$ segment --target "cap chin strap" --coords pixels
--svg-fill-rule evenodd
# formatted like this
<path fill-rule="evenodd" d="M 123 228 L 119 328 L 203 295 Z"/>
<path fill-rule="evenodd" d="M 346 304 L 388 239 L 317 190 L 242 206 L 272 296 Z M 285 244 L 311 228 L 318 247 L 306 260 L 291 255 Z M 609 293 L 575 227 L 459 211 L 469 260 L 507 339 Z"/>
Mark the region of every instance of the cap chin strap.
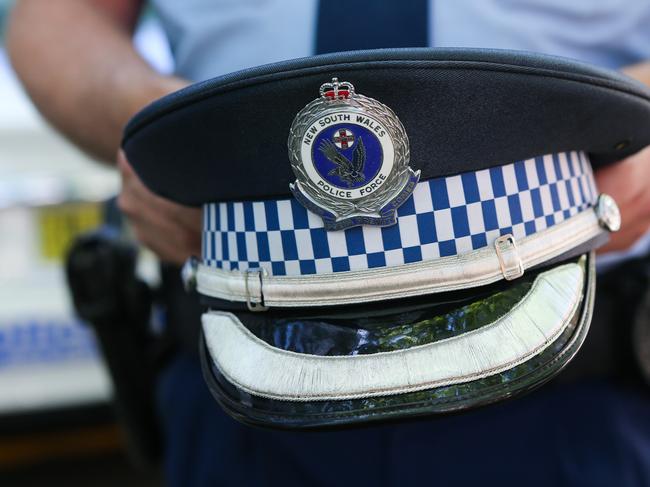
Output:
<path fill-rule="evenodd" d="M 253 395 L 288 401 L 340 400 L 400 394 L 472 381 L 508 370 L 532 358 L 554 342 L 574 319 L 580 308 L 584 291 L 585 271 L 581 264 L 571 263 L 556 267 L 537 276 L 530 290 L 512 310 L 488 325 L 461 335 L 406 349 L 365 355 L 323 356 L 292 352 L 274 347 L 254 335 L 233 314 L 213 311 L 203 315 L 203 328 L 207 347 L 214 364 L 229 382 Z"/>
<path fill-rule="evenodd" d="M 278 307 L 332 306 L 410 297 L 482 286 L 504 279 L 513 279 L 521 276 L 525 270 L 552 261 L 606 234 L 602 220 L 594 209 L 588 209 L 560 223 L 515 242 L 513 236 L 504 236 L 496 240 L 493 245 L 463 254 L 394 267 L 313 275 L 291 276 L 268 276 L 261 271 L 229 271 L 200 264 L 196 265 L 196 285 L 198 292 L 204 295 L 224 300 L 247 303 L 252 310 L 256 310 L 255 305 Z"/>

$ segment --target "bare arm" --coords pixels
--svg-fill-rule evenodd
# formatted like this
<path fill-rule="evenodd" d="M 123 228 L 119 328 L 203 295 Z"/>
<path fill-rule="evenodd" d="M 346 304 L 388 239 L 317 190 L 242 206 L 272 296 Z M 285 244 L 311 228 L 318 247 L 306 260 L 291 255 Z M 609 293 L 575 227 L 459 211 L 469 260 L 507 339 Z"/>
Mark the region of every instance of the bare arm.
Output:
<path fill-rule="evenodd" d="M 134 51 L 131 36 L 141 9 L 142 0 L 19 0 L 11 16 L 7 38 L 8 50 L 15 69 L 37 107 L 50 122 L 72 141 L 95 157 L 114 163 L 124 125 L 133 114 L 148 103 L 187 84 L 184 80 L 158 74 Z"/>
<path fill-rule="evenodd" d="M 131 116 L 146 104 L 187 84 L 183 79 L 159 75 L 133 49 L 131 37 L 144 0 L 19 0 L 10 20 L 8 46 L 13 65 L 37 107 L 51 123 L 76 144 L 101 160 L 117 164 L 122 176 L 123 186 L 118 200 L 122 210 L 129 218 L 137 238 L 166 261 L 181 263 L 187 256 L 200 254 L 201 213 L 199 209 L 183 207 L 156 196 L 145 187 L 131 168 L 123 153 L 118 152 L 123 127 Z"/>

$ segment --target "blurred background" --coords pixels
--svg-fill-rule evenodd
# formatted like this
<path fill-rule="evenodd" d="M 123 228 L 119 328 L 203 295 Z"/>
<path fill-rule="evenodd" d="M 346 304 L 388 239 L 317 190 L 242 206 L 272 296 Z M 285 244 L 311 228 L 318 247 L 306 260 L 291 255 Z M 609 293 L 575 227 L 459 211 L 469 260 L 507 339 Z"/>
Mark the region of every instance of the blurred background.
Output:
<path fill-rule="evenodd" d="M 117 193 L 119 182 L 116 171 L 92 160 L 64 140 L 37 113 L 12 72 L 4 47 L 5 27 L 13 0 L 0 0 L 0 485 L 4 487 L 27 485 L 129 485 L 159 485 L 160 479 L 156 471 L 136 470 L 127 459 L 124 437 L 118 427 L 111 407 L 112 385 L 92 330 L 75 318 L 65 280 L 63 265 L 68 246 L 78 234 L 98 226 L 102 220 L 103 202 Z M 138 29 L 135 40 L 140 52 L 161 71 L 171 71 L 172 65 L 166 41 L 154 18 L 147 13 Z M 98 471 L 103 471 L 100 479 L 92 476 Z"/>

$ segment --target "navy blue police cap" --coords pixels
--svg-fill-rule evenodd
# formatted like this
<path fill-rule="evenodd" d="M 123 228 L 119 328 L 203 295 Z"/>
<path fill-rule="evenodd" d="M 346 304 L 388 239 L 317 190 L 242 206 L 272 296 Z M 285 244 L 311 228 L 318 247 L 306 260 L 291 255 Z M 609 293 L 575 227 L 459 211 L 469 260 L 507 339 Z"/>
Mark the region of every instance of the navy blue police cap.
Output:
<path fill-rule="evenodd" d="M 206 310 L 202 320 L 201 351 L 205 378 L 216 400 L 234 417 L 252 424 L 290 428 L 304 428 L 360 423 L 466 409 L 523 393 L 551 378 L 574 356 L 586 336 L 591 316 L 595 283 L 594 252 L 621 223 L 615 200 L 597 192 L 592 169 L 617 161 L 650 144 L 650 91 L 623 75 L 565 59 L 521 52 L 463 49 L 407 49 L 336 53 L 263 66 L 198 83 L 157 101 L 135 116 L 126 128 L 122 148 L 147 187 L 176 202 L 204 207 L 202 256 L 187 263 L 185 277 L 201 295 Z"/>

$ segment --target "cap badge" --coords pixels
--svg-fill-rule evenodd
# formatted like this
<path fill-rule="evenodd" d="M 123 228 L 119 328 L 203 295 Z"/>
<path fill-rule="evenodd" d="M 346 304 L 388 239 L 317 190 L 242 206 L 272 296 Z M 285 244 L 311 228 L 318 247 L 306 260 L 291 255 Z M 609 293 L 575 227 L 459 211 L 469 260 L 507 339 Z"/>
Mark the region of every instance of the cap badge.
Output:
<path fill-rule="evenodd" d="M 403 125 L 392 110 L 375 99 L 356 93 L 353 84 L 333 78 L 331 83 L 324 83 L 320 88 L 320 97 L 312 101 L 297 114 L 291 126 L 288 142 L 289 155 L 296 180 L 290 187 L 293 194 L 303 206 L 322 217 L 326 230 L 338 230 L 360 225 L 388 226 L 396 223 L 396 210 L 412 193 L 421 173 L 409 167 L 409 142 Z"/>

